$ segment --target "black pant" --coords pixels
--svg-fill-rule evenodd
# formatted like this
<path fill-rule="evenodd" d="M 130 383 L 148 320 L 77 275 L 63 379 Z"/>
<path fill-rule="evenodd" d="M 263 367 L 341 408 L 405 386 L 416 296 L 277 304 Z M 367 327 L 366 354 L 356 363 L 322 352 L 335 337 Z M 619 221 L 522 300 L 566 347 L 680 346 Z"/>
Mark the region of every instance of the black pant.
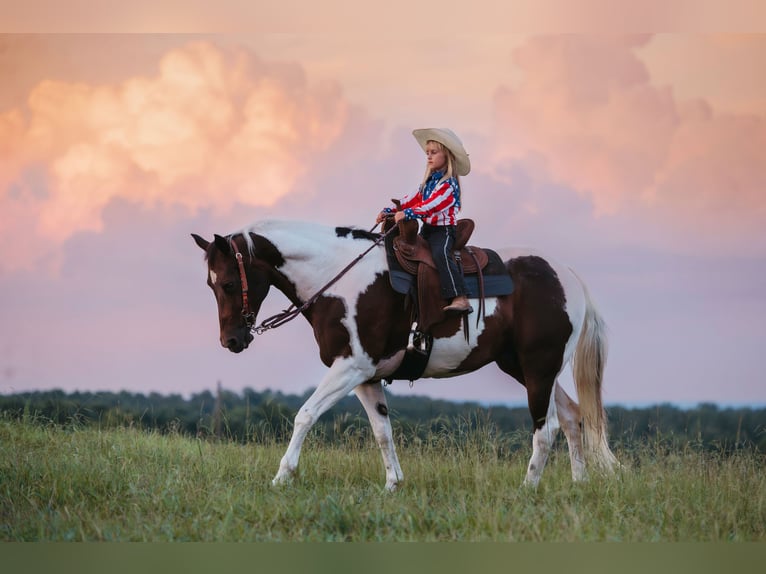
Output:
<path fill-rule="evenodd" d="M 424 223 L 421 228 L 420 235 L 426 239 L 430 246 L 433 258 L 439 273 L 442 297 L 449 300 L 457 296 L 461 296 L 466 294 L 463 276 L 452 255 L 456 230 L 456 226 L 434 226 Z"/>

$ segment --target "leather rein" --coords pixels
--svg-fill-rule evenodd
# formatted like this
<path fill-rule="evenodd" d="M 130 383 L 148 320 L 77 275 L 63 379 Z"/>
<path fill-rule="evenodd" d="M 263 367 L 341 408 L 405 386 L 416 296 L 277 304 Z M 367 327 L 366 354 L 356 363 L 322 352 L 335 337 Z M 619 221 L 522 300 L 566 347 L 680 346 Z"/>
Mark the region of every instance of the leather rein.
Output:
<path fill-rule="evenodd" d="M 394 225 L 389 230 L 382 234 L 363 252 L 352 261 L 333 278 L 299 307 L 293 304 L 287 309 L 264 320 L 259 326 L 255 327 L 255 315 L 250 308 L 248 297 L 248 285 L 242 253 L 241 253 L 234 237 L 230 239 L 239 270 L 243 302 L 242 315 L 247 327 L 250 331 L 260 335 L 271 329 L 278 327 L 290 321 L 307 310 L 312 305 L 333 285 L 365 256 L 373 249 L 382 243 L 385 239 L 398 226 Z"/>

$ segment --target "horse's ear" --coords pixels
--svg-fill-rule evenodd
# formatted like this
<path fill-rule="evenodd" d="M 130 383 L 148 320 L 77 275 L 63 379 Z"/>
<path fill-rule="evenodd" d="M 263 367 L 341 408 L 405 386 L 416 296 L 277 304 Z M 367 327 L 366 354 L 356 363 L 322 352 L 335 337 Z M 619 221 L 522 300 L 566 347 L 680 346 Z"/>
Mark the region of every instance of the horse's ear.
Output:
<path fill-rule="evenodd" d="M 192 233 L 191 235 L 196 243 L 203 251 L 207 251 L 209 244 L 209 242 L 198 235 Z"/>
<path fill-rule="evenodd" d="M 230 253 L 231 249 L 230 243 L 223 237 L 219 235 L 215 234 L 214 239 L 215 246 L 223 253 Z"/>

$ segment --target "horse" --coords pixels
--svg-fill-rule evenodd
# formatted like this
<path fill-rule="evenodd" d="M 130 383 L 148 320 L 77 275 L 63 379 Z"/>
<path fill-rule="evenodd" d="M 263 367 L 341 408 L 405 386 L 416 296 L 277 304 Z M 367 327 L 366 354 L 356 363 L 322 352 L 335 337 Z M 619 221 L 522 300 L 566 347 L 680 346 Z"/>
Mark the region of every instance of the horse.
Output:
<path fill-rule="evenodd" d="M 216 234 L 212 242 L 192 233 L 194 241 L 205 253 L 208 283 L 217 301 L 221 345 L 233 353 L 240 353 L 253 342 L 253 321 L 272 286 L 282 292 L 312 327 L 321 360 L 329 369 L 294 418 L 293 433 L 272 483 L 277 486 L 290 481 L 297 469 L 301 448 L 308 432 L 322 414 L 353 390 L 366 412 L 385 467 L 385 488 L 394 492 L 404 477 L 396 452 L 383 383 L 403 362 L 411 327 L 407 297 L 391 287 L 385 250 L 376 234 L 306 222 L 269 220 L 255 223 L 225 237 Z M 515 286 L 510 295 L 486 298 L 483 312 L 470 324 L 461 317 L 451 317 L 433 328 L 432 352 L 422 377 L 444 378 L 472 372 L 492 362 L 525 387 L 533 426 L 531 454 L 523 484 L 537 487 L 558 429 L 562 429 L 567 441 L 573 481 L 587 480 L 589 468 L 609 473 L 619 464 L 608 445 L 605 411 L 602 402 L 602 383 L 607 351 L 605 324 L 583 281 L 571 269 L 530 250 L 514 250 L 502 261 Z M 571 363 L 579 405 L 559 384 L 558 378 L 565 366 Z M 336 272 L 356 256 L 357 260 L 339 277 Z M 364 246 L 369 253 L 364 258 L 358 254 Z"/>

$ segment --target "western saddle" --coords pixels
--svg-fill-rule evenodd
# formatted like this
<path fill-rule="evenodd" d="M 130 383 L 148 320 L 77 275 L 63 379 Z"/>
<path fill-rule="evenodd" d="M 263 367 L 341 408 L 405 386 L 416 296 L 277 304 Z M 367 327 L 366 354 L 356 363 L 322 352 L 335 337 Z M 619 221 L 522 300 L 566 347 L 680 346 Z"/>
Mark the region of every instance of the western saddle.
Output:
<path fill-rule="evenodd" d="M 399 234 L 393 238 L 393 251 L 397 261 L 402 270 L 414 276 L 417 282 L 417 296 L 418 328 L 421 332 L 428 333 L 432 327 L 446 319 L 446 314 L 443 309 L 447 302 L 441 297 L 438 272 L 435 265 L 428 242 L 418 234 L 418 222 L 413 220 L 399 222 Z M 482 271 L 488 262 L 489 258 L 486 252 L 480 248 L 466 245 L 476 225 L 469 218 L 457 221 L 456 230 L 456 238 L 453 248 L 455 260 L 464 275 L 477 274 L 480 293 L 474 294 L 479 300 L 477 323 L 484 311 L 483 302 L 484 298 L 483 279 Z M 393 223 L 390 219 L 386 222 L 385 230 L 389 230 Z"/>

